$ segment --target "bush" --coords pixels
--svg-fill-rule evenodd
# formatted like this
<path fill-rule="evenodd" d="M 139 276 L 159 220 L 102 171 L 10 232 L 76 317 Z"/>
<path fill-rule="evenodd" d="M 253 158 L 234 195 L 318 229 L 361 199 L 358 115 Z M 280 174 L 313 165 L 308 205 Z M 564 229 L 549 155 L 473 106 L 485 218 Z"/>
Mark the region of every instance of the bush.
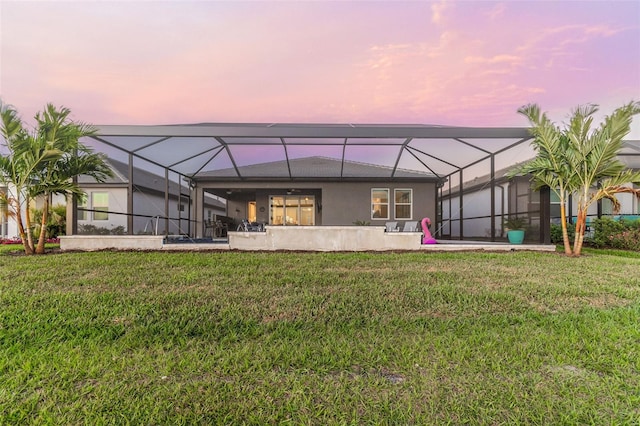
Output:
<path fill-rule="evenodd" d="M 81 235 L 125 235 L 125 228 L 122 226 L 118 226 L 111 229 L 103 227 L 99 227 L 88 224 L 83 225 L 78 225 L 78 234 Z"/>
<path fill-rule="evenodd" d="M 594 234 L 589 243 L 595 247 L 602 248 L 614 248 L 640 251 L 640 220 L 626 220 L 616 221 L 610 218 L 606 217 L 594 220 L 593 224 L 594 230 Z"/>
<path fill-rule="evenodd" d="M 601 248 L 604 247 L 612 247 L 611 243 L 610 236 L 622 233 L 625 230 L 624 223 L 616 221 L 608 217 L 604 217 L 593 220 L 592 225 L 594 232 L 593 236 L 588 242 L 595 247 Z"/>
<path fill-rule="evenodd" d="M 563 244 L 562 226 L 559 224 L 551 224 L 550 235 L 551 243 L 556 244 Z M 568 224 L 567 230 L 570 242 L 572 243 L 574 239 L 575 233 L 575 224 Z"/>
<path fill-rule="evenodd" d="M 66 205 L 56 204 L 58 205 L 50 206 L 46 228 L 46 234 L 47 238 L 56 238 L 61 235 L 64 235 L 66 230 Z M 34 238 L 39 238 L 43 211 L 40 209 L 31 209 L 32 218 L 32 222 L 34 226 L 33 234 Z"/>

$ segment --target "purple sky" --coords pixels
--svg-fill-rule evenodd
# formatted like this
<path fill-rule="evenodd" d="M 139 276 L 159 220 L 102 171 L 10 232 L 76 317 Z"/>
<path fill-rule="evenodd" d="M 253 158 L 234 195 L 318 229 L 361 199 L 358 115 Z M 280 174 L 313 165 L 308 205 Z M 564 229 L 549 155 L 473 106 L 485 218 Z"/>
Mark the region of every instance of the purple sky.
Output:
<path fill-rule="evenodd" d="M 640 100 L 640 1 L 511 1 L 499 2 L 413 1 L 292 2 L 140 1 L 22 1 L 0 0 L 0 96 L 4 102 L 15 105 L 27 120 L 48 102 L 71 108 L 76 119 L 95 124 L 149 124 L 215 122 L 287 122 L 414 123 L 479 126 L 526 126 L 526 120 L 516 113 L 517 108 L 531 102 L 539 103 L 555 120 L 562 121 L 573 107 L 589 102 L 599 104 L 603 113 L 632 100 Z M 631 138 L 640 139 L 640 117 L 636 117 Z"/>

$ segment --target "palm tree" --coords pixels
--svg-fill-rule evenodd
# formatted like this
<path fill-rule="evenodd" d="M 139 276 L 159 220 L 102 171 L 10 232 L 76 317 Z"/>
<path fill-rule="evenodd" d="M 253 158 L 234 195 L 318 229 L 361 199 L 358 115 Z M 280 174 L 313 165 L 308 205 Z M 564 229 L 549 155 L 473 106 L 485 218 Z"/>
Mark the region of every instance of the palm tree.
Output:
<path fill-rule="evenodd" d="M 7 192 L 2 194 L 2 203 L 12 210 L 10 215 L 15 217 L 19 234 L 24 245 L 25 253 L 32 254 L 33 248 L 30 219 L 28 212 L 29 196 L 27 189 L 35 169 L 42 159 L 30 149 L 32 145 L 31 137 L 25 129 L 16 109 L 9 105 L 0 104 L 0 115 L 2 122 L 0 130 L 10 155 L 0 155 L 0 181 L 7 184 Z M 24 223 L 22 212 L 24 206 L 26 214 Z M 50 153 L 43 153 L 45 157 Z"/>
<path fill-rule="evenodd" d="M 35 179 L 29 190 L 29 196 L 34 197 L 42 196 L 44 201 L 41 223 L 41 229 L 45 229 L 48 221 L 49 203 L 52 194 L 71 194 L 76 197 L 84 194 L 72 177 L 83 175 L 91 176 L 97 181 L 103 181 L 106 177 L 111 176 L 111 171 L 105 162 L 105 156 L 94 152 L 78 140 L 95 133 L 95 129 L 83 123 L 72 122 L 69 118 L 70 110 L 63 107 L 59 110 L 49 103 L 43 112 L 36 115 L 36 121 L 38 125 L 34 142 L 40 151 L 45 152 L 49 151 L 57 154 L 44 159 Z M 41 232 L 35 250 L 37 254 L 44 253 L 44 246 L 46 239 L 46 232 Z"/>
<path fill-rule="evenodd" d="M 611 199 L 615 211 L 619 210 L 620 205 L 616 197 L 617 193 L 631 193 L 640 198 L 640 190 L 625 186 L 631 183 L 640 183 L 640 172 L 634 172 L 627 170 L 625 164 L 619 160 L 618 155 L 623 146 L 625 136 L 629 133 L 633 116 L 640 113 L 640 102 L 632 102 L 615 110 L 611 115 L 606 117 L 598 128 L 592 130 L 593 116 L 598 110 L 597 106 L 591 105 L 576 109 L 570 121 L 567 135 L 570 140 L 570 148 L 566 153 L 567 159 L 575 170 L 574 176 L 579 183 L 577 195 L 577 214 L 576 229 L 573 252 L 577 257 L 581 254 L 586 224 L 587 210 L 589 206 L 604 198 Z"/>
<path fill-rule="evenodd" d="M 615 209 L 620 207 L 615 194 L 626 192 L 634 194 L 640 198 L 640 190 L 627 186 L 630 183 L 640 183 L 640 172 L 631 172 L 618 158 L 618 154 L 622 148 L 623 138 L 629 133 L 632 117 L 640 112 L 640 102 L 632 102 L 617 109 L 596 129 L 592 129 L 593 116 L 598 110 L 597 105 L 588 105 L 574 109 L 568 125 L 561 129 L 550 121 L 545 114 L 540 114 L 540 108 L 534 104 L 522 107 L 517 111 L 526 116 L 532 125 L 531 133 L 534 137 L 532 144 L 537 154 L 535 158 L 514 170 L 511 175 L 531 174 L 535 189 L 546 185 L 559 196 L 561 208 L 561 219 L 565 254 L 579 256 L 583 245 L 588 206 L 604 198 L 610 199 Z M 575 238 L 572 249 L 569 241 L 565 208 L 567 195 L 573 193 L 577 195 L 577 214 Z"/>
<path fill-rule="evenodd" d="M 547 186 L 557 195 L 560 201 L 564 248 L 567 255 L 571 255 L 571 248 L 569 242 L 566 217 L 566 203 L 567 195 L 577 189 L 577 182 L 573 179 L 573 175 L 568 164 L 562 158 L 561 154 L 568 149 L 568 140 L 560 128 L 547 117 L 546 113 L 542 113 L 538 105 L 530 104 L 520 108 L 518 112 L 527 117 L 532 125 L 530 131 L 533 137 L 532 145 L 537 154 L 534 159 L 516 168 L 510 175 L 531 175 L 535 191 Z"/>
<path fill-rule="evenodd" d="M 24 226 L 22 222 L 22 207 L 28 204 L 29 200 L 42 197 L 44 201 L 41 229 L 45 230 L 48 218 L 50 195 L 55 194 L 71 194 L 78 197 L 84 193 L 73 179 L 80 174 L 91 176 L 98 182 L 113 174 L 105 162 L 106 157 L 102 154 L 96 153 L 80 142 L 80 138 L 93 134 L 95 129 L 82 123 L 75 123 L 69 119 L 70 110 L 63 107 L 59 110 L 49 103 L 43 112 L 36 115 L 37 129 L 31 134 L 27 132 L 18 117 L 15 108 L 8 106 L 2 106 L 2 133 L 10 155 L 0 157 L 0 173 L 16 190 L 12 198 L 14 211 L 26 254 L 43 253 L 46 239 L 46 232 L 40 232 L 37 245 L 34 245 L 31 229 L 31 215 L 27 206 L 24 210 Z"/>

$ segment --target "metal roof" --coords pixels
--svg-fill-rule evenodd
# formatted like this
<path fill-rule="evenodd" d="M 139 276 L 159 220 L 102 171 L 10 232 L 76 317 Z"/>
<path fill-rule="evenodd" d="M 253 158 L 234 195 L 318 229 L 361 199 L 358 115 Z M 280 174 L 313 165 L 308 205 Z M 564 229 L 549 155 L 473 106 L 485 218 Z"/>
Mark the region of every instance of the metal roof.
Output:
<path fill-rule="evenodd" d="M 196 179 L 206 176 L 234 177 L 241 180 L 248 176 L 255 178 L 277 177 L 294 179 L 297 174 L 297 160 L 311 157 L 331 159 L 340 162 L 341 177 L 365 177 L 370 169 L 357 166 L 363 164 L 387 168 L 391 177 L 397 177 L 407 173 L 423 173 L 427 176 L 445 177 L 460 170 L 493 157 L 525 142 L 531 138 L 527 128 L 500 128 L 423 125 L 290 124 L 230 123 L 203 123 L 182 125 L 111 125 L 99 126 L 94 141 L 188 177 Z M 248 167 L 272 162 L 272 168 L 254 167 L 254 172 L 247 175 Z"/>

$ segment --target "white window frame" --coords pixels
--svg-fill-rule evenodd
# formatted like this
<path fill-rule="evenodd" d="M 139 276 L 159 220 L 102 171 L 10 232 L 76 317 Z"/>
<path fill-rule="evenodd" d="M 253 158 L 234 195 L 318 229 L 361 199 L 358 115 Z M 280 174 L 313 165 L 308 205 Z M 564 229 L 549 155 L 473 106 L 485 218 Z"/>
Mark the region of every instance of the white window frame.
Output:
<path fill-rule="evenodd" d="M 394 218 L 398 220 L 413 220 L 413 188 L 395 188 L 394 191 Z M 410 195 L 410 203 L 399 203 L 395 200 L 397 200 L 396 195 L 400 191 L 408 191 Z M 409 217 L 399 217 L 397 214 L 397 206 L 409 206 Z"/>
<path fill-rule="evenodd" d="M 299 224 L 302 219 L 302 207 L 303 209 L 302 201 L 306 198 L 312 202 L 312 207 L 311 226 L 315 226 L 316 222 L 316 217 L 315 212 L 317 207 L 315 195 L 306 195 L 302 194 L 300 195 L 269 195 L 269 201 L 270 208 L 269 217 L 269 225 L 282 226 L 291 226 L 293 225 L 287 222 L 287 209 L 294 210 Z M 283 203 L 281 207 L 283 214 L 281 223 L 275 224 L 274 219 L 274 198 L 281 198 Z M 287 200 L 296 200 L 296 205 L 287 205 Z M 297 224 L 293 226 L 298 226 Z"/>
<path fill-rule="evenodd" d="M 390 217 L 390 209 L 391 205 L 390 200 L 391 193 L 389 188 L 371 188 L 370 200 L 371 202 L 371 220 L 388 220 Z M 374 202 L 374 191 L 385 191 L 387 194 L 387 203 L 381 202 Z M 387 213 L 386 217 L 374 217 L 375 209 L 376 204 L 381 206 L 386 205 L 387 207 Z"/>

